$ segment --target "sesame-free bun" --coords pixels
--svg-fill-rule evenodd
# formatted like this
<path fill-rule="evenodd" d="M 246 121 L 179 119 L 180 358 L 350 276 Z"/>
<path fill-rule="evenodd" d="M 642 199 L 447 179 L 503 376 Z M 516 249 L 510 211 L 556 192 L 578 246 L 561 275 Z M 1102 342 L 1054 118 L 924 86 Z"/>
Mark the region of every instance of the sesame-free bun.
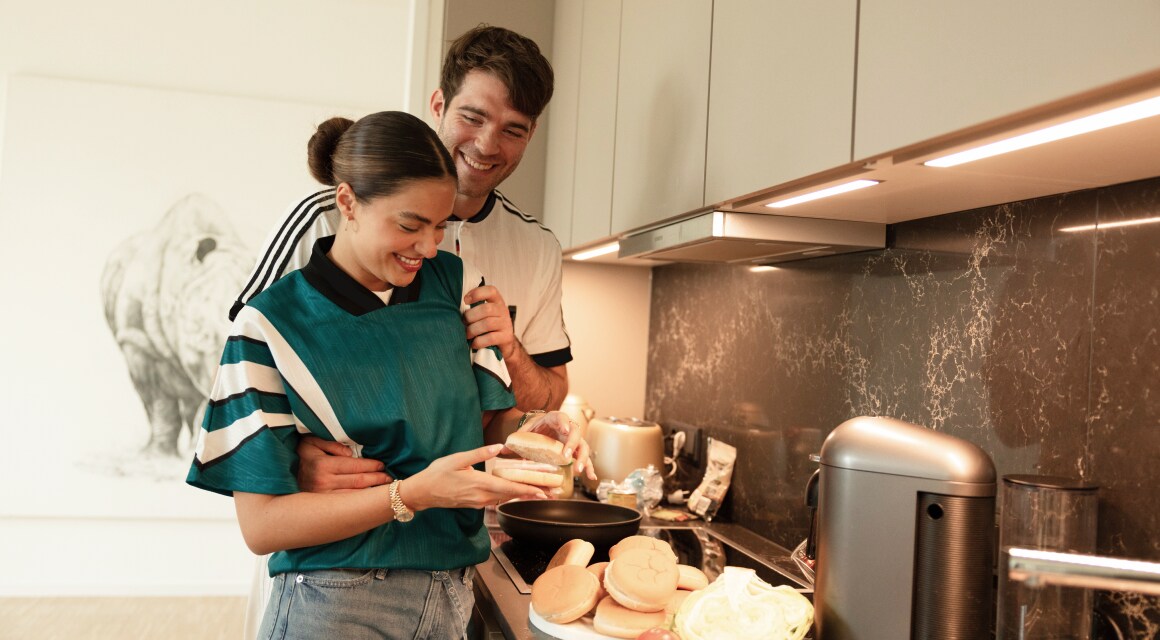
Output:
<path fill-rule="evenodd" d="M 498 477 L 516 482 L 548 488 L 557 488 L 563 485 L 564 479 L 562 474 L 531 469 L 511 467 L 499 467 L 492 470 L 492 474 Z"/>
<path fill-rule="evenodd" d="M 658 550 L 671 557 L 676 562 L 677 556 L 670 545 L 664 541 L 650 536 L 642 535 L 635 535 L 626 537 L 611 547 L 608 553 L 610 560 L 614 560 L 622 552 L 634 549 L 647 549 Z"/>
<path fill-rule="evenodd" d="M 599 585 L 594 575 L 581 566 L 571 565 L 561 565 L 546 571 L 534 581 L 531 591 L 531 605 L 534 611 L 546 621 L 558 624 L 566 624 L 582 617 L 595 606 Z"/>
<path fill-rule="evenodd" d="M 583 539 L 572 539 L 563 544 L 549 562 L 547 568 L 551 569 L 564 564 L 575 565 L 581 567 L 587 567 L 588 563 L 591 559 L 595 552 L 595 548 L 593 544 Z"/>
<path fill-rule="evenodd" d="M 587 570 L 595 576 L 596 576 L 600 584 L 600 587 L 598 591 L 598 600 L 601 600 L 608 595 L 603 585 L 605 574 L 609 562 L 605 561 L 594 563 L 587 567 Z"/>
<path fill-rule="evenodd" d="M 677 589 L 679 574 L 676 561 L 662 551 L 654 549 L 632 549 L 621 553 L 611 561 L 605 572 L 604 587 L 608 594 L 624 607 L 637 611 L 650 612 L 662 611 Z"/>
<path fill-rule="evenodd" d="M 676 615 L 684 601 L 693 592 L 683 589 L 678 589 L 669 600 L 666 604 L 664 609 L 665 617 L 665 627 L 671 628 Z"/>
<path fill-rule="evenodd" d="M 663 625 L 665 618 L 665 611 L 647 612 L 636 611 L 626 608 L 610 597 L 605 597 L 597 605 L 593 621 L 594 630 L 598 633 L 617 638 L 633 639 L 650 628 Z"/>
<path fill-rule="evenodd" d="M 553 438 L 539 433 L 524 431 L 518 431 L 511 434 L 504 443 L 506 447 L 524 459 L 556 465 L 562 465 L 567 464 L 569 460 L 563 454 L 563 443 Z"/>
<path fill-rule="evenodd" d="M 679 575 L 678 582 L 678 588 L 683 590 L 694 591 L 706 588 L 709 583 L 707 576 L 704 572 L 697 568 L 689 565 L 680 565 L 679 563 L 678 568 Z"/>

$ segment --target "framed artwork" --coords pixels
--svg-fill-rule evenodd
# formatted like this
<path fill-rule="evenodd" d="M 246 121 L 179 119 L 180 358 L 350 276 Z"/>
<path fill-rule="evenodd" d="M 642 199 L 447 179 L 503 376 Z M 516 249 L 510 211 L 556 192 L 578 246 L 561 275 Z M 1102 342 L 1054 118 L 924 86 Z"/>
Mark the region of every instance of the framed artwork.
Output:
<path fill-rule="evenodd" d="M 291 204 L 322 187 L 308 175 L 305 144 L 318 123 L 335 114 L 355 118 L 362 114 L 352 109 L 160 90 L 17 75 L 9 82 L 0 160 L 0 220 L 9 240 L 0 255 L 0 289 L 5 300 L 0 345 L 3 362 L 0 402 L 6 409 L 0 428 L 0 481 L 5 488 L 0 515 L 135 518 L 234 518 L 232 501 L 185 485 L 201 412 L 229 325 L 227 311 L 252 268 L 263 240 Z"/>

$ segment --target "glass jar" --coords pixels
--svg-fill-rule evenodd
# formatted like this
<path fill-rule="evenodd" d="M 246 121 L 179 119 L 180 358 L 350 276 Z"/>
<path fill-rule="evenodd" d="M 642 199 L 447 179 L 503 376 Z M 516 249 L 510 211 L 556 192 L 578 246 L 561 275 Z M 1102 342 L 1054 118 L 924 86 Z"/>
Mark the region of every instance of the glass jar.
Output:
<path fill-rule="evenodd" d="M 635 509 L 637 509 L 637 492 L 632 486 L 618 486 L 609 491 L 608 498 L 608 503 Z"/>

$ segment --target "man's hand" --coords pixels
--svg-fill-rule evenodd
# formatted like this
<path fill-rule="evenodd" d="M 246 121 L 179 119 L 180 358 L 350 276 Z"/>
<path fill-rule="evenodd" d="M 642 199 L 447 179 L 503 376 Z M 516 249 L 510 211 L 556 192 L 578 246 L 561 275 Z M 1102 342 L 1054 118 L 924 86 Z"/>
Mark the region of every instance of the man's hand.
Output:
<path fill-rule="evenodd" d="M 324 440 L 313 436 L 304 436 L 297 447 L 300 463 L 298 474 L 298 481 L 300 490 L 317 493 L 359 489 L 386 484 L 393 479 L 384 471 L 383 462 L 367 458 L 355 458 L 349 447 L 337 442 Z"/>
<path fill-rule="evenodd" d="M 515 337 L 511 317 L 503 297 L 494 286 L 486 285 L 470 290 L 463 299 L 469 305 L 482 302 L 464 312 L 467 336 L 475 350 L 493 346 L 498 347 L 512 379 L 512 389 L 520 409 L 559 409 L 568 391 L 567 369 L 564 365 L 547 368 L 538 365 Z"/>
<path fill-rule="evenodd" d="M 474 349 L 482 349 L 492 346 L 497 346 L 505 360 L 510 360 L 517 356 L 517 343 L 511 318 L 508 308 L 501 294 L 495 286 L 485 285 L 471 290 L 464 296 L 464 302 L 471 306 L 464 314 L 464 320 L 466 325 L 467 337 Z"/>

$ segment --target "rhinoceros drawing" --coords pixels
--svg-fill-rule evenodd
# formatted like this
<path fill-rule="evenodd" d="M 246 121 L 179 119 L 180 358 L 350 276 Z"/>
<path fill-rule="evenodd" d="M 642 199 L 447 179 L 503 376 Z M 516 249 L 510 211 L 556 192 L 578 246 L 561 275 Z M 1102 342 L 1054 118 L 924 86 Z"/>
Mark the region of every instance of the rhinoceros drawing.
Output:
<path fill-rule="evenodd" d="M 147 414 L 150 429 L 144 451 L 150 455 L 182 456 L 181 446 L 188 443 L 200 420 L 229 327 L 227 312 L 234 297 L 241 288 L 251 262 L 250 254 L 233 232 L 230 223 L 216 203 L 196 193 L 183 198 L 173 205 L 155 227 L 135 234 L 119 245 L 109 256 L 100 280 L 106 319 L 124 357 L 133 384 Z"/>

